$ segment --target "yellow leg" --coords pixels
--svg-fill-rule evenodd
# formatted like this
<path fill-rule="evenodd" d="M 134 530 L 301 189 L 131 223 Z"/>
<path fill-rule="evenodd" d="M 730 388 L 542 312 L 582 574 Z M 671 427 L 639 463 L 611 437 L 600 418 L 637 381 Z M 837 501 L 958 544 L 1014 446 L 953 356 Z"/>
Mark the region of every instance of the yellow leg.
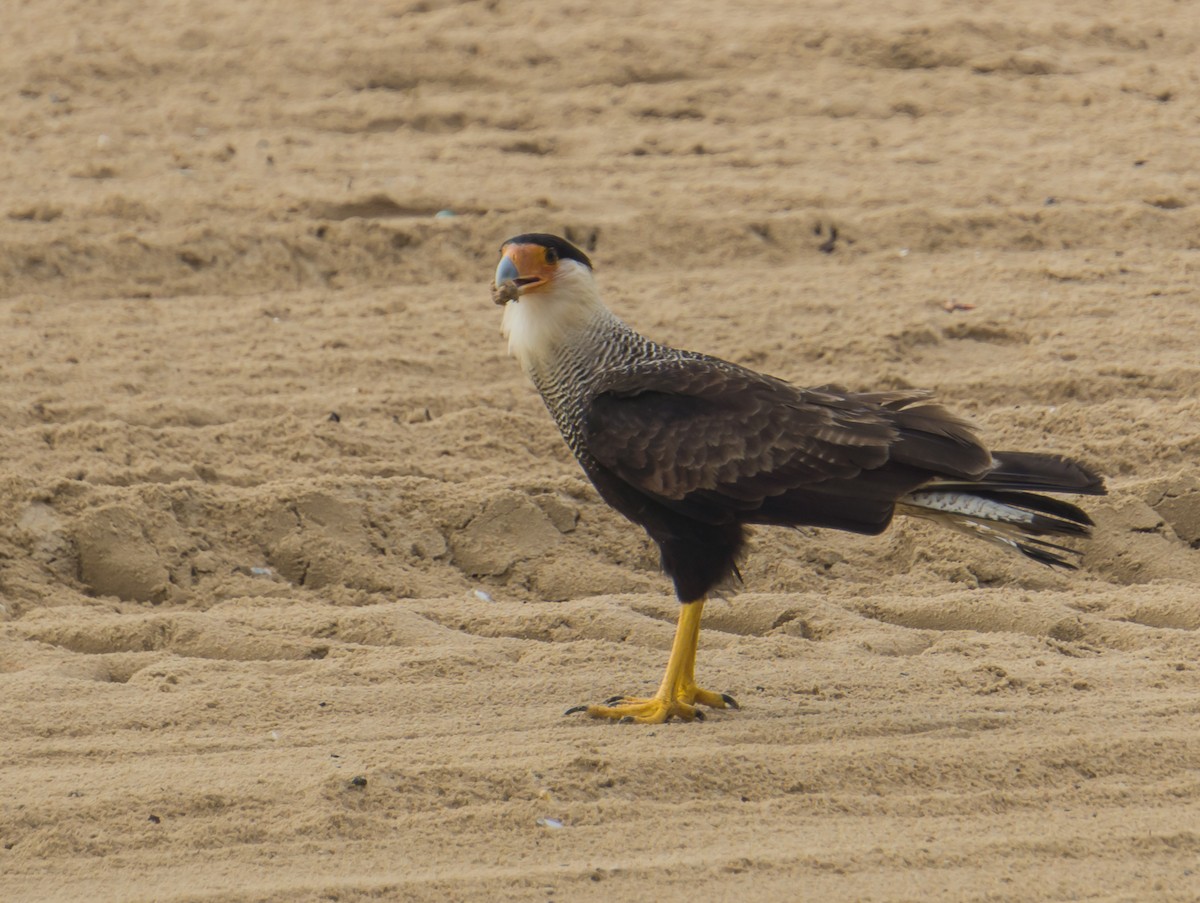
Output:
<path fill-rule="evenodd" d="M 704 713 L 695 706 L 699 704 L 714 708 L 739 708 L 736 702 L 731 696 L 702 689 L 696 685 L 694 675 L 701 617 L 705 600 L 682 604 L 676 633 L 664 677 L 656 694 L 649 698 L 614 697 L 602 705 L 577 706 L 567 710 L 566 714 L 585 712 L 591 717 L 618 720 L 623 722 L 662 723 L 673 718 L 687 721 L 704 719 Z"/>

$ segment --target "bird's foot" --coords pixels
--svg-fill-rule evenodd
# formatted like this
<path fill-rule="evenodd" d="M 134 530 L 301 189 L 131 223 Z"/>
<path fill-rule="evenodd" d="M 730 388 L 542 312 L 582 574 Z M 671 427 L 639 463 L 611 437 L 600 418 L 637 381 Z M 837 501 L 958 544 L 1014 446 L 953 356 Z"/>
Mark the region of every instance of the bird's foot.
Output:
<path fill-rule="evenodd" d="M 730 695 L 706 690 L 693 685 L 679 688 L 674 694 L 660 694 L 649 698 L 617 696 L 610 698 L 600 705 L 583 705 L 570 708 L 564 714 L 585 713 L 593 718 L 614 720 L 623 723 L 639 723 L 658 724 L 666 722 L 674 718 L 682 721 L 705 720 L 705 715 L 698 705 L 719 709 L 736 709 L 740 706 Z"/>

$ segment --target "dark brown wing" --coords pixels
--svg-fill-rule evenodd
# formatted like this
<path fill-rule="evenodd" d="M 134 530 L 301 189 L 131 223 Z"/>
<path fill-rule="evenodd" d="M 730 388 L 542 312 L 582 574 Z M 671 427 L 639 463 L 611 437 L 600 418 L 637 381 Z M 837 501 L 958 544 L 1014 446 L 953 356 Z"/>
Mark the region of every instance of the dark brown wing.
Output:
<path fill-rule="evenodd" d="M 586 449 L 598 463 L 627 484 L 676 510 L 709 520 L 739 511 L 746 522 L 757 519 L 750 513 L 758 509 L 781 513 L 765 518 L 769 522 L 789 522 L 782 499 L 810 489 L 866 499 L 889 504 L 913 486 L 937 475 L 973 480 L 988 469 L 992 460 L 966 424 L 930 401 L 927 393 L 913 391 L 854 395 L 831 387 L 803 389 L 714 358 L 697 357 L 653 362 L 609 375 L 589 402 L 583 433 Z M 904 472 L 897 480 L 861 479 L 890 469 Z"/>

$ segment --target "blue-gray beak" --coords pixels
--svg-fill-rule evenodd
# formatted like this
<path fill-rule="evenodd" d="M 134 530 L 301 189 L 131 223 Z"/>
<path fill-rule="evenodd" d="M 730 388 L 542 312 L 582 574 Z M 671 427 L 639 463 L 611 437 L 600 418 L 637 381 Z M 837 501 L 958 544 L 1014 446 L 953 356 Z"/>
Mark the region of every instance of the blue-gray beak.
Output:
<path fill-rule="evenodd" d="M 504 256 L 497 267 L 494 279 L 494 284 L 498 287 L 507 282 L 515 281 L 521 276 L 516 265 L 510 257 Z"/>

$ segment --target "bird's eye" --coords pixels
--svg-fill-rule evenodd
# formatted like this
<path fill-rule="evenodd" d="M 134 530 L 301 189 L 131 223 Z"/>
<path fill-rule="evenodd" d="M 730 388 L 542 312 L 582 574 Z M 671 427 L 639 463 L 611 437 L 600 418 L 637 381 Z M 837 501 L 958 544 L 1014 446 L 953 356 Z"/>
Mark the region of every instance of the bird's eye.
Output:
<path fill-rule="evenodd" d="M 545 260 L 547 264 L 554 264 L 558 262 L 559 256 L 557 252 L 552 248 L 546 248 L 545 253 Z"/>

